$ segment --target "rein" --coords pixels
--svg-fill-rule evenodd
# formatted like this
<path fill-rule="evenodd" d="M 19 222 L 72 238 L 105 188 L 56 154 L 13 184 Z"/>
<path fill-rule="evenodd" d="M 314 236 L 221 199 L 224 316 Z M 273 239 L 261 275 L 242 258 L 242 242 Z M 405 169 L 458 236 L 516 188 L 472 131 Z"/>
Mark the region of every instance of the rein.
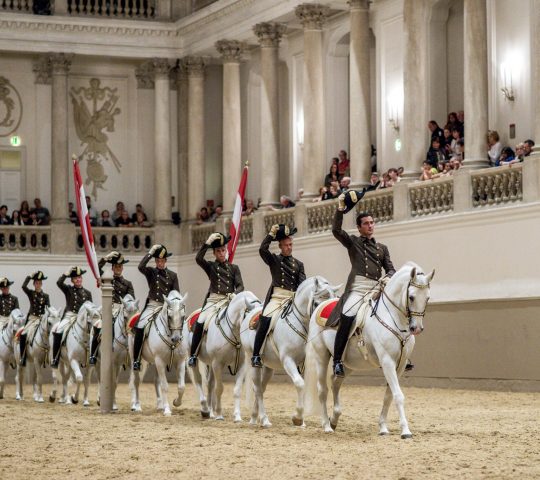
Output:
<path fill-rule="evenodd" d="M 167 365 L 167 371 L 171 368 L 174 356 L 174 351 L 181 342 L 184 337 L 181 332 L 179 342 L 173 343 L 170 339 L 172 332 L 177 331 L 183 332 L 182 331 L 186 317 L 184 313 L 180 327 L 176 328 L 171 328 L 168 324 L 162 317 L 163 309 L 154 323 L 156 331 L 161 340 L 168 346 L 170 350 L 170 354 L 169 361 Z M 165 335 L 161 332 L 158 325 L 157 320 L 160 320 L 163 325 L 165 329 Z M 165 314 L 168 320 L 168 313 Z"/>
<path fill-rule="evenodd" d="M 230 374 L 234 376 L 237 374 L 239 367 L 240 362 L 241 344 L 240 339 L 236 335 L 234 331 L 233 326 L 228 313 L 228 306 L 224 313 L 224 317 L 230 330 L 232 338 L 227 335 L 224 330 L 221 324 L 221 319 L 216 318 L 215 324 L 226 341 L 235 348 L 236 352 L 234 365 L 232 369 L 229 367 Z M 247 309 L 245 309 L 240 324 L 242 323 L 245 318 L 247 314 Z"/>

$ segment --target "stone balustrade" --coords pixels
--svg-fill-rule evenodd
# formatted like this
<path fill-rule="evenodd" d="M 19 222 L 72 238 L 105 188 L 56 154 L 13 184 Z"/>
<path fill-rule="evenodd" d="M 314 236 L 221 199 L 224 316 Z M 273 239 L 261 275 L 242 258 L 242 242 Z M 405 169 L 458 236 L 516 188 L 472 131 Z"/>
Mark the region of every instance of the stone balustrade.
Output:
<path fill-rule="evenodd" d="M 6 226 L 2 225 L 0 228 L 0 252 L 5 252 L 16 251 L 23 252 L 27 251 L 34 252 L 50 252 L 51 228 L 46 226 L 41 227 L 25 226 Z"/>
<path fill-rule="evenodd" d="M 291 229 L 296 226 L 296 217 L 295 213 L 296 207 L 275 211 L 270 211 L 264 212 L 264 235 L 271 229 L 272 225 L 279 224 L 283 224 L 289 226 Z"/>
<path fill-rule="evenodd" d="M 480 207 L 498 204 L 504 204 L 523 200 L 523 191 L 522 168 L 522 164 L 515 164 L 496 168 L 486 169 L 475 171 L 471 173 L 473 204 L 474 207 Z"/>
<path fill-rule="evenodd" d="M 253 243 L 253 226 L 254 224 L 252 216 L 243 216 L 241 223 L 240 237 L 237 245 L 248 244 Z M 231 218 L 227 218 L 224 223 L 225 229 L 224 227 L 224 232 L 230 232 Z"/>
<path fill-rule="evenodd" d="M 379 223 L 393 221 L 393 212 L 394 206 L 393 193 L 391 189 L 383 189 L 370 192 L 367 193 L 358 204 L 357 211 L 362 212 L 370 212 L 373 216 L 374 220 Z"/>
<path fill-rule="evenodd" d="M 93 227 L 92 230 L 96 252 L 108 253 L 112 250 L 119 250 L 127 254 L 136 253 L 146 251 L 154 244 L 154 230 L 151 228 L 119 228 Z M 80 229 L 77 228 L 76 250 L 80 252 L 84 251 L 83 241 Z"/>
<path fill-rule="evenodd" d="M 450 175 L 449 177 L 442 177 L 429 181 L 412 184 L 409 189 L 410 205 L 410 209 L 412 217 L 449 212 L 453 210 L 453 179 Z"/>
<path fill-rule="evenodd" d="M 157 12 L 156 0 L 56 0 L 56 5 L 55 12 L 60 13 L 64 11 L 68 14 L 74 16 L 113 17 L 118 18 L 144 20 L 145 19 L 155 19 Z M 65 2 L 65 5 L 58 5 Z"/>
<path fill-rule="evenodd" d="M 33 13 L 33 8 L 34 0 L 0 0 L 0 11 L 7 11 L 17 13 Z"/>
<path fill-rule="evenodd" d="M 193 225 L 190 230 L 191 232 L 191 240 L 190 244 L 192 253 L 198 251 L 203 244 L 207 239 L 209 235 L 218 230 L 215 222 L 198 225 Z M 187 253 L 186 251 L 182 253 Z"/>
<path fill-rule="evenodd" d="M 308 234 L 322 233 L 331 230 L 335 211 L 337 204 L 337 200 L 328 200 L 307 205 L 307 228 Z"/>

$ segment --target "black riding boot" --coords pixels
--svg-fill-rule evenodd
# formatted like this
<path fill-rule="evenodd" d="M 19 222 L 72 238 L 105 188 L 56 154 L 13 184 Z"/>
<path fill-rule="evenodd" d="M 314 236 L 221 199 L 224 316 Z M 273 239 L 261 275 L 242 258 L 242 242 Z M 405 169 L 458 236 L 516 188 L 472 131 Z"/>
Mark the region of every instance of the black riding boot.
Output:
<path fill-rule="evenodd" d="M 135 334 L 134 343 L 134 348 L 133 371 L 140 371 L 141 365 L 141 357 L 142 349 L 144 338 L 144 328 L 140 328 L 134 327 Z"/>
<path fill-rule="evenodd" d="M 26 334 L 22 334 L 19 339 L 20 343 L 20 364 L 21 368 L 26 366 L 26 344 L 27 336 Z"/>
<path fill-rule="evenodd" d="M 195 367 L 197 363 L 197 357 L 199 346 L 203 336 L 204 330 L 204 323 L 195 322 L 192 340 L 190 353 L 190 357 L 188 361 L 188 367 Z"/>
<path fill-rule="evenodd" d="M 265 340 L 270 326 L 271 321 L 271 317 L 267 317 L 261 315 L 259 319 L 259 323 L 254 343 L 254 348 L 253 355 L 251 360 L 252 366 L 258 368 L 262 368 L 263 365 L 260 354 L 260 351 Z"/>
<path fill-rule="evenodd" d="M 51 367 L 56 369 L 57 368 L 58 368 L 61 346 L 62 338 L 63 334 L 61 333 L 53 333 L 53 341 L 52 356 Z"/>
<path fill-rule="evenodd" d="M 98 349 L 100 344 L 100 340 L 101 328 L 98 328 L 94 327 L 93 332 L 90 349 L 89 365 L 96 365 L 97 361 L 97 357 Z"/>
<path fill-rule="evenodd" d="M 342 361 L 342 357 L 347 344 L 351 327 L 355 319 L 355 316 L 348 316 L 341 313 L 340 322 L 335 338 L 334 353 L 334 375 L 341 377 L 345 376 L 344 367 Z"/>

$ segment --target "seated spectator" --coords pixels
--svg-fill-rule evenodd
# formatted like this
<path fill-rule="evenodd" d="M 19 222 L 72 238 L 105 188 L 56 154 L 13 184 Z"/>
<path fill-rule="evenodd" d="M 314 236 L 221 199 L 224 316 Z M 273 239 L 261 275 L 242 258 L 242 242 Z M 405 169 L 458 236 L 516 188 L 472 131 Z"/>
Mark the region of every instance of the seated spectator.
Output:
<path fill-rule="evenodd" d="M 370 179 L 370 183 L 367 188 L 367 191 L 371 191 L 376 189 L 379 188 L 380 182 L 379 176 L 377 172 L 373 172 L 371 175 Z"/>
<path fill-rule="evenodd" d="M 428 122 L 428 129 L 430 130 L 431 134 L 431 138 L 432 142 L 436 137 L 438 139 L 440 144 L 442 144 L 443 139 L 444 135 L 443 131 L 435 120 L 432 120 Z"/>
<path fill-rule="evenodd" d="M 32 211 L 36 213 L 37 217 L 40 221 L 40 225 L 48 225 L 50 221 L 50 214 L 48 209 L 42 206 L 42 202 L 39 198 L 35 198 L 34 201 L 34 208 Z M 97 216 L 97 211 L 96 213 L 96 218 Z"/>
<path fill-rule="evenodd" d="M 431 146 L 427 153 L 426 162 L 430 164 L 433 168 L 437 169 L 438 163 L 444 163 L 446 160 L 444 152 L 440 147 L 440 141 L 438 137 L 432 138 Z"/>
<path fill-rule="evenodd" d="M 137 219 L 137 213 L 142 213 L 143 216 L 145 221 L 147 220 L 147 216 L 141 204 L 139 203 L 137 204 L 136 205 L 136 209 L 134 213 L 131 217 L 133 223 L 136 223 Z"/>
<path fill-rule="evenodd" d="M 35 209 L 30 212 L 30 217 L 28 225 L 37 226 L 43 225 L 42 221 L 38 216 Z"/>
<path fill-rule="evenodd" d="M 498 166 L 499 159 L 502 149 L 502 144 L 501 146 L 499 135 L 497 131 L 489 131 L 487 135 L 488 152 L 488 156 L 489 160 L 491 166 Z"/>
<path fill-rule="evenodd" d="M 133 222 L 132 226 L 136 227 L 145 228 L 150 227 L 152 226 L 151 222 L 148 221 L 144 212 L 139 211 L 134 215 L 136 215 L 135 222 Z"/>
<path fill-rule="evenodd" d="M 427 161 L 423 163 L 422 172 L 419 178 L 419 180 L 423 181 L 432 179 L 434 175 L 436 175 L 439 173 L 437 169 L 437 168 L 434 167 Z"/>
<path fill-rule="evenodd" d="M 1 207 L 0 205 L 0 225 L 7 225 L 11 224 L 11 219 L 9 215 L 8 214 L 8 208 L 6 205 L 2 205 Z"/>
<path fill-rule="evenodd" d="M 20 213 L 20 211 L 16 210 L 15 209 L 12 213 L 11 220 L 11 224 L 16 226 L 25 225 L 25 223 L 22 219 Z M 28 223 L 26 224 L 29 224 L 30 219 L 28 217 Z"/>
<path fill-rule="evenodd" d="M 338 197 L 340 193 L 339 192 L 339 183 L 337 182 L 331 182 L 330 186 L 328 189 L 328 196 L 333 199 Z"/>
<path fill-rule="evenodd" d="M 443 131 L 443 142 L 440 147 L 444 150 L 446 159 L 450 158 L 452 153 L 451 149 L 451 145 L 453 138 L 450 130 L 446 128 Z"/>
<path fill-rule="evenodd" d="M 112 220 L 115 222 L 121 215 L 124 210 L 126 210 L 125 207 L 124 203 L 122 201 L 118 201 L 116 204 L 116 208 L 114 212 L 112 214 Z"/>
<path fill-rule="evenodd" d="M 330 167 L 329 173 L 325 176 L 324 183 L 324 184 L 327 188 L 329 187 L 331 182 L 333 181 L 337 181 L 339 182 L 341 177 L 340 176 L 338 172 L 338 165 L 334 163 L 332 163 Z"/>
<path fill-rule="evenodd" d="M 215 222 L 223 213 L 223 209 L 222 205 L 217 205 L 210 217 L 209 221 L 211 222 Z"/>
<path fill-rule="evenodd" d="M 197 222 L 195 223 L 200 224 L 205 223 L 209 221 L 210 215 L 207 207 L 202 207 L 197 215 Z"/>
<path fill-rule="evenodd" d="M 295 203 L 291 200 L 291 198 L 285 195 L 282 195 L 280 198 L 280 207 L 277 209 L 284 209 L 291 208 L 295 207 Z"/>
<path fill-rule="evenodd" d="M 520 162 L 522 162 L 524 160 L 525 154 L 525 145 L 522 141 L 515 146 L 515 159 Z"/>
<path fill-rule="evenodd" d="M 79 223 L 77 213 L 74 209 L 74 205 L 73 202 L 69 202 L 68 205 L 68 213 L 71 224 L 72 223 L 76 225 L 80 224 Z"/>
<path fill-rule="evenodd" d="M 338 166 L 338 175 L 341 177 L 346 176 L 350 176 L 350 161 L 345 150 L 341 150 L 338 155 L 339 159 Z"/>
<path fill-rule="evenodd" d="M 529 139 L 523 142 L 524 146 L 524 156 L 530 156 L 532 151 L 532 149 L 535 145 L 535 143 L 533 140 Z"/>
<path fill-rule="evenodd" d="M 255 213 L 256 209 L 253 201 L 248 199 L 248 200 L 245 201 L 245 208 L 243 212 L 244 217 L 245 216 L 249 216 Z"/>
<path fill-rule="evenodd" d="M 132 223 L 128 213 L 127 210 L 124 210 L 118 219 L 116 219 L 115 223 L 116 227 L 128 227 L 132 226 Z"/>
<path fill-rule="evenodd" d="M 458 143 L 461 138 L 462 138 L 461 135 L 460 131 L 456 128 L 455 127 L 452 131 L 452 138 L 450 148 L 450 158 L 452 158 L 455 156 L 460 156 L 462 152 L 459 152 Z"/>
<path fill-rule="evenodd" d="M 515 153 L 512 149 L 512 148 L 507 146 L 502 149 L 498 164 L 499 166 L 503 165 L 514 164 L 512 163 L 517 163 L 521 160 L 515 158 Z"/>
<path fill-rule="evenodd" d="M 403 168 L 402 166 L 397 169 L 398 173 L 398 176 L 401 178 L 404 172 L 404 166 Z"/>
<path fill-rule="evenodd" d="M 28 201 L 25 200 L 21 202 L 21 206 L 19 212 L 19 214 L 23 224 L 27 224 L 30 220 L 30 210 L 29 206 Z"/>
<path fill-rule="evenodd" d="M 397 169 L 395 168 L 391 168 L 388 170 L 389 184 L 386 186 L 392 186 L 399 182 L 400 182 L 401 178 L 400 177 Z"/>
<path fill-rule="evenodd" d="M 110 216 L 110 212 L 108 210 L 104 210 L 101 212 L 101 216 L 98 222 L 98 226 L 103 227 L 113 227 L 115 224 Z"/>
<path fill-rule="evenodd" d="M 327 192 L 327 188 L 323 186 L 322 185 L 319 189 L 319 196 L 312 201 L 315 202 L 319 202 L 325 200 L 325 193 Z"/>
<path fill-rule="evenodd" d="M 348 176 L 346 176 L 342 178 L 339 185 L 340 188 L 339 189 L 340 193 L 344 193 L 348 191 L 350 186 L 351 180 L 352 179 Z"/>
<path fill-rule="evenodd" d="M 445 126 L 445 130 L 446 128 L 452 132 L 455 128 L 456 129 L 460 132 L 460 136 L 463 136 L 463 125 L 458 118 L 458 114 L 456 112 L 452 112 L 448 114 L 447 122 Z"/>
<path fill-rule="evenodd" d="M 89 214 L 90 222 L 92 226 L 96 226 L 97 224 L 98 215 L 97 211 L 91 204 L 91 200 L 90 196 L 86 196 L 86 201 L 88 213 Z"/>

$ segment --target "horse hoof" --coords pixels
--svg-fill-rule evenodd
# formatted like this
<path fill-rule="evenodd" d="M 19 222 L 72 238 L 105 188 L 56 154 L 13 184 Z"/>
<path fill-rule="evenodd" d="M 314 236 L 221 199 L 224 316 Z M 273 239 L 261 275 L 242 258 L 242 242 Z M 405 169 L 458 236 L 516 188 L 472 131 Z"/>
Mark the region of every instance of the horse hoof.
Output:
<path fill-rule="evenodd" d="M 224 416 L 220 415 L 221 416 L 216 416 L 214 419 L 214 420 L 219 421 L 224 421 Z"/>
<path fill-rule="evenodd" d="M 173 404 L 176 408 L 177 407 L 181 406 L 182 401 L 180 400 L 182 399 L 175 399 L 173 400 Z"/>
<path fill-rule="evenodd" d="M 22 395 L 21 397 L 18 393 L 15 398 L 17 401 L 21 401 L 22 399 Z"/>
<path fill-rule="evenodd" d="M 75 399 L 74 396 L 71 396 L 71 403 L 76 404 L 78 404 L 78 399 Z"/>
<path fill-rule="evenodd" d="M 330 425 L 333 431 L 335 431 L 337 428 L 337 423 L 330 423 Z"/>
<path fill-rule="evenodd" d="M 113 404 L 112 409 L 112 411 L 118 411 L 118 406 L 115 404 Z"/>
<path fill-rule="evenodd" d="M 257 419 L 251 418 L 249 422 L 249 425 L 252 426 L 257 426 L 258 424 Z"/>
<path fill-rule="evenodd" d="M 210 418 L 210 412 L 201 411 L 200 414 L 201 412 L 201 417 L 204 419 L 206 419 Z"/>
<path fill-rule="evenodd" d="M 264 428 L 268 428 L 272 427 L 272 426 L 271 422 L 267 419 L 266 420 L 262 422 L 261 427 Z"/>
<path fill-rule="evenodd" d="M 87 400 L 86 399 L 83 403 L 83 406 L 86 407 L 90 406 L 90 402 Z"/>
<path fill-rule="evenodd" d="M 100 406 L 100 401 L 99 398 L 96 402 L 97 406 Z"/>
<path fill-rule="evenodd" d="M 293 425 L 298 426 L 303 426 L 304 424 L 303 419 L 299 419 L 299 418 L 293 416 L 292 419 L 292 421 Z"/>
<path fill-rule="evenodd" d="M 234 418 L 234 423 L 242 423 L 243 421 L 241 417 L 239 416 Z"/>
<path fill-rule="evenodd" d="M 165 410 L 163 413 L 164 416 L 170 417 L 171 415 L 171 411 L 169 410 Z"/>
<path fill-rule="evenodd" d="M 408 434 L 403 434 L 401 435 L 401 439 L 410 439 L 414 436 L 410 433 Z"/>
<path fill-rule="evenodd" d="M 379 436 L 384 436 L 389 435 L 389 431 L 387 430 L 383 430 L 379 432 Z"/>
<path fill-rule="evenodd" d="M 44 403 L 44 399 L 41 397 L 37 399 L 36 402 L 39 403 Z"/>
<path fill-rule="evenodd" d="M 334 433 L 334 431 L 331 426 L 327 426 L 324 428 L 324 432 L 327 433 Z"/>

